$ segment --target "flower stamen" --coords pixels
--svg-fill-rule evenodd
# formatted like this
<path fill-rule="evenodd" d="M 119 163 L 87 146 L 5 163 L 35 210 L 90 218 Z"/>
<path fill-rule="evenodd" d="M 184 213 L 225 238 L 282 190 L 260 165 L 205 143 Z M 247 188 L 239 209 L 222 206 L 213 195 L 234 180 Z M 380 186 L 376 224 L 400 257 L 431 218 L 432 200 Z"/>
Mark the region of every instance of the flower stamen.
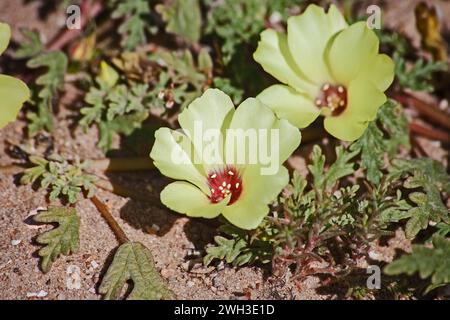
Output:
<path fill-rule="evenodd" d="M 341 85 L 334 85 L 327 83 L 323 85 L 318 97 L 315 101 L 316 105 L 321 108 L 328 108 L 331 112 L 331 116 L 338 116 L 344 111 L 347 106 L 347 91 L 345 87 Z"/>
<path fill-rule="evenodd" d="M 228 196 L 231 195 L 228 205 L 230 205 L 237 201 L 242 191 L 242 181 L 240 176 L 237 170 L 233 167 L 226 167 L 226 168 L 216 171 L 213 173 L 208 175 L 208 184 L 212 193 L 209 197 L 211 203 L 217 203 L 221 201 Z"/>

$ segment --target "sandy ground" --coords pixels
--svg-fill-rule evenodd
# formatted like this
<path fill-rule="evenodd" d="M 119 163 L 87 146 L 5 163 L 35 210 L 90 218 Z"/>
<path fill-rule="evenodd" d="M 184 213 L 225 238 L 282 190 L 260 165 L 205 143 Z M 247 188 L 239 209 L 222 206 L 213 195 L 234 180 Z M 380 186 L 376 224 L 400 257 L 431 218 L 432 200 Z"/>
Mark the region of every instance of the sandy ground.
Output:
<path fill-rule="evenodd" d="M 89 200 L 81 200 L 76 207 L 81 218 L 80 249 L 76 255 L 59 257 L 48 274 L 43 274 L 39 268 L 39 259 L 36 254 L 40 246 L 35 243 L 35 237 L 50 226 L 34 225 L 30 217 L 39 208 L 49 207 L 44 191 L 35 191 L 29 186 L 19 186 L 17 175 L 0 174 L 0 299 L 97 299 L 101 298 L 96 292 L 101 278 L 117 247 L 117 241 L 97 210 Z M 281 279 L 268 279 L 264 269 L 254 267 L 234 268 L 227 266 L 214 266 L 206 268 L 201 265 L 201 248 L 212 240 L 215 230 L 213 223 L 199 219 L 189 219 L 160 208 L 157 203 L 133 201 L 100 190 L 98 195 L 108 206 L 131 240 L 141 242 L 152 251 L 158 268 L 170 287 L 179 299 L 238 299 L 249 291 L 252 299 L 324 299 L 337 298 L 336 294 L 316 292 L 317 278 L 310 277 L 300 289 Z M 94 128 L 86 134 L 78 130 L 70 132 L 72 112 L 62 108 L 57 121 L 55 149 L 68 158 L 79 156 L 87 158 L 98 158 L 103 155 L 95 146 L 98 134 Z M 21 0 L 8 0 L 1 3 L 0 19 L 13 25 L 14 38 L 19 40 L 18 27 L 39 28 L 48 40 L 61 23 L 63 17 L 52 14 L 43 23 L 37 16 L 38 3 L 33 2 L 23 7 Z M 115 174 L 109 177 L 125 185 L 145 193 L 154 199 L 166 182 L 157 172 Z M 15 161 L 6 153 L 7 145 L 5 141 L 16 143 L 22 140 L 24 123 L 20 120 L 0 130 L 0 165 L 6 165 Z M 398 28 L 411 28 L 411 15 L 406 14 L 401 7 L 403 26 L 397 24 L 402 22 L 392 18 Z M 82 285 L 74 288 L 70 285 L 73 270 L 78 270 Z M 395 8 L 388 13 L 396 17 Z M 155 234 L 151 234 L 155 228 L 160 230 Z"/>

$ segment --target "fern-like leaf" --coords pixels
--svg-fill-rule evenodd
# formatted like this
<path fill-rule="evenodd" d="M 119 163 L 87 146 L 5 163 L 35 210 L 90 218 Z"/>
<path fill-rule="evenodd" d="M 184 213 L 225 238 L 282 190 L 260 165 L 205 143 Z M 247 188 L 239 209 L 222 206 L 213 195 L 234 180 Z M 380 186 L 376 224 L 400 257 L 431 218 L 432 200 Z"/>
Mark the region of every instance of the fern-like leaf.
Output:
<path fill-rule="evenodd" d="M 151 253 L 142 243 L 133 242 L 123 244 L 119 247 L 115 255 L 112 263 L 102 281 L 99 292 L 104 295 L 105 299 L 117 299 L 121 294 L 126 282 L 130 280 L 133 282 L 133 288 L 128 298 L 132 300 L 150 300 L 173 299 L 174 295 L 168 288 L 166 284 L 157 271 Z"/>
<path fill-rule="evenodd" d="M 351 151 L 359 150 L 361 153 L 361 165 L 367 172 L 367 180 L 375 184 L 379 184 L 382 176 L 385 164 L 384 160 L 386 155 L 390 160 L 396 155 L 397 149 L 401 146 L 409 148 L 408 122 L 401 109 L 400 105 L 393 101 L 389 101 L 380 108 L 377 117 L 377 121 L 371 122 L 362 137 L 350 146 Z"/>
<path fill-rule="evenodd" d="M 164 5 L 162 4 L 156 6 L 156 10 L 162 15 L 163 20 L 167 23 L 166 30 L 167 32 L 175 34 L 191 42 L 196 42 L 199 40 L 202 21 L 200 8 L 198 0 L 174 0 L 169 3 Z"/>
<path fill-rule="evenodd" d="M 405 217 L 409 217 L 405 231 L 407 237 L 411 239 L 415 237 L 421 230 L 427 228 L 429 221 L 450 223 L 450 214 L 441 197 L 441 193 L 450 193 L 450 178 L 442 164 L 432 159 L 425 158 L 423 159 L 399 160 L 394 160 L 390 175 L 395 176 L 401 176 L 405 174 L 410 175 L 404 184 L 405 188 L 415 190 L 409 196 L 410 200 L 417 205 L 410 209 Z"/>
<path fill-rule="evenodd" d="M 46 246 L 39 250 L 38 254 L 42 257 L 41 266 L 44 273 L 47 273 L 51 269 L 53 262 L 57 259 L 60 254 L 67 255 L 78 252 L 79 246 L 79 232 L 80 220 L 74 208 L 54 207 L 38 214 L 34 218 L 35 222 L 46 223 L 58 223 L 58 227 L 42 234 L 37 237 L 37 242 Z"/>
<path fill-rule="evenodd" d="M 124 49 L 131 51 L 133 51 L 137 46 L 145 44 L 147 40 L 146 31 L 148 30 L 152 31 L 149 23 L 151 10 L 147 0 L 117 0 L 112 3 L 115 7 L 112 17 L 116 19 L 120 17 L 123 21 L 118 30 L 123 37 L 121 43 Z"/>
<path fill-rule="evenodd" d="M 403 273 L 410 275 L 418 272 L 421 278 L 424 279 L 431 277 L 431 284 L 426 291 L 427 292 L 433 289 L 450 283 L 450 240 L 438 235 L 433 237 L 433 249 L 422 245 L 417 245 L 413 246 L 412 254 L 405 255 L 388 265 L 384 270 L 388 275 L 397 275 Z"/>
<path fill-rule="evenodd" d="M 40 91 L 39 91 L 36 103 L 38 108 L 37 113 L 29 113 L 27 116 L 31 123 L 28 128 L 30 135 L 34 135 L 39 131 L 43 129 L 50 131 L 53 130 L 53 120 L 52 113 L 53 105 L 52 101 L 57 92 L 63 88 L 64 82 L 64 77 L 66 73 L 68 64 L 68 60 L 65 54 L 59 50 L 54 52 L 44 53 L 40 54 L 28 61 L 27 66 L 30 68 L 36 68 L 47 67 L 47 72 L 36 78 L 36 84 L 40 86 Z"/>

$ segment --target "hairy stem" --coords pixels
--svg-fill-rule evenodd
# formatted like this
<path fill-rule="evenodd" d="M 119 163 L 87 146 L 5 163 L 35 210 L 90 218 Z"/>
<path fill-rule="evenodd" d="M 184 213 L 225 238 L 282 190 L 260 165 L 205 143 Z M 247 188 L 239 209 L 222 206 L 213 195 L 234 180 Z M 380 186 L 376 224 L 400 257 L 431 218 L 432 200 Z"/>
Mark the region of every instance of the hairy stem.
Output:
<path fill-rule="evenodd" d="M 120 244 L 121 244 L 125 243 L 130 241 L 129 240 L 122 228 L 120 226 L 110 212 L 106 204 L 101 201 L 96 195 L 89 199 L 91 200 L 108 224 L 111 229 L 115 235 Z"/>
<path fill-rule="evenodd" d="M 416 97 L 409 93 L 404 92 L 394 96 L 394 99 L 401 103 L 401 104 L 410 106 L 417 110 L 420 113 L 431 120 L 431 121 L 440 125 L 446 128 L 450 129 L 450 115 L 446 112 L 439 109 L 438 106 L 429 104 L 422 100 Z"/>
<path fill-rule="evenodd" d="M 423 136 L 430 139 L 437 140 L 447 143 L 450 143 L 450 134 L 444 131 L 438 130 L 428 127 L 426 127 L 418 123 L 413 122 L 409 124 L 410 131 Z"/>

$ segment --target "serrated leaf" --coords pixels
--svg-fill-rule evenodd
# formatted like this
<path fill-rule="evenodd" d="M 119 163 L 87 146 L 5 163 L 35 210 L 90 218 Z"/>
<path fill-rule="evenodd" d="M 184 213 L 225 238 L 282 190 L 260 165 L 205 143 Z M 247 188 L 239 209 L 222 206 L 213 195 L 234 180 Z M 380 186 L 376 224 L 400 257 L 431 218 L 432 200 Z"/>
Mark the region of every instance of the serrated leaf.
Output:
<path fill-rule="evenodd" d="M 438 223 L 436 226 L 437 230 L 438 229 L 435 234 L 445 237 L 446 236 L 449 234 L 450 234 L 450 224 L 444 223 Z"/>
<path fill-rule="evenodd" d="M 131 51 L 135 50 L 138 46 L 146 43 L 147 41 L 146 31 L 148 30 L 152 33 L 151 22 L 151 10 L 147 0 L 117 0 L 112 3 L 115 8 L 112 14 L 113 19 L 121 18 L 123 20 L 118 30 L 122 37 L 121 45 L 125 49 Z"/>
<path fill-rule="evenodd" d="M 433 84 L 431 83 L 432 77 L 435 73 L 440 71 L 444 71 L 448 69 L 448 64 L 443 61 L 426 61 L 423 59 L 419 59 L 409 68 L 406 66 L 406 61 L 403 57 L 396 53 L 395 52 L 393 56 L 395 64 L 395 73 L 398 79 L 401 86 L 415 91 L 421 91 L 430 92 L 434 90 Z"/>
<path fill-rule="evenodd" d="M 431 284 L 430 289 L 450 283 L 450 240 L 438 235 L 433 237 L 433 249 L 422 245 L 414 245 L 411 254 L 404 255 L 387 266 L 384 270 L 387 275 L 397 275 L 403 273 L 410 275 L 418 272 L 421 278 L 423 279 L 431 277 Z"/>
<path fill-rule="evenodd" d="M 423 159 L 397 160 L 393 161 L 393 166 L 390 173 L 393 176 L 401 176 L 405 174 L 410 175 L 404 184 L 404 188 L 415 189 L 421 188 L 421 191 L 413 191 L 409 196 L 410 200 L 417 206 L 409 210 L 410 219 L 406 225 L 406 236 L 411 239 L 415 237 L 420 230 L 427 228 L 429 221 L 450 223 L 450 213 L 443 201 L 441 196 L 441 192 L 450 193 L 450 177 L 446 172 L 445 167 L 440 163 L 432 159 L 425 158 Z"/>
<path fill-rule="evenodd" d="M 350 162 L 359 152 L 358 150 L 350 152 L 346 151 L 341 147 L 336 147 L 336 160 L 333 164 L 329 166 L 328 170 L 325 170 L 325 157 L 322 153 L 321 149 L 318 145 L 314 145 L 311 157 L 312 162 L 308 167 L 313 177 L 315 189 L 321 192 L 332 188 L 341 178 L 351 174 L 354 172 L 354 164 Z"/>
<path fill-rule="evenodd" d="M 223 57 L 224 63 L 228 64 L 237 53 L 240 47 L 251 42 L 264 27 L 265 18 L 268 12 L 268 4 L 276 1 L 264 0 L 225 0 L 220 2 L 213 0 L 203 1 L 209 10 L 207 17 L 206 34 L 213 34 L 222 40 L 221 49 Z"/>
<path fill-rule="evenodd" d="M 102 281 L 100 286 L 99 291 L 107 300 L 114 299 L 118 299 L 127 281 L 133 281 L 133 288 L 128 298 L 132 300 L 150 300 L 173 299 L 174 295 L 168 288 L 166 284 L 156 269 L 152 255 L 150 251 L 145 246 L 140 243 L 134 242 L 130 242 L 121 245 L 116 252 L 112 263 L 109 267 L 107 272 Z"/>
<path fill-rule="evenodd" d="M 79 232 L 80 220 L 74 208 L 54 207 L 46 211 L 37 214 L 34 218 L 35 222 L 48 223 L 57 223 L 58 227 L 42 234 L 37 237 L 36 241 L 45 246 L 39 250 L 38 254 L 42 257 L 41 266 L 43 272 L 47 273 L 51 268 L 53 262 L 57 259 L 60 254 L 67 255 L 78 252 L 79 246 Z"/>
<path fill-rule="evenodd" d="M 408 221 L 405 228 L 405 233 L 407 238 L 410 239 L 414 238 L 419 232 L 421 230 L 426 228 L 428 224 L 429 216 L 429 214 L 423 210 L 419 208 L 414 208 L 409 211 L 409 214 L 410 218 Z"/>
<path fill-rule="evenodd" d="M 375 184 L 379 184 L 382 176 L 383 176 L 384 160 L 386 156 L 390 159 L 394 158 L 398 148 L 402 146 L 409 148 L 409 144 L 408 123 L 404 115 L 400 105 L 392 101 L 387 101 L 380 109 L 377 116 L 377 121 L 371 122 L 361 138 L 350 146 L 350 150 L 355 151 L 359 150 L 361 153 L 361 167 L 367 170 L 367 180 Z M 387 138 L 383 131 L 387 131 Z"/>
<path fill-rule="evenodd" d="M 156 6 L 156 10 L 162 15 L 163 20 L 167 23 L 166 30 L 167 32 L 175 34 L 191 42 L 197 42 L 200 37 L 200 32 L 202 21 L 199 0 L 173 0 L 166 4 L 161 4 Z"/>
<path fill-rule="evenodd" d="M 46 159 L 34 156 L 30 156 L 30 160 L 35 166 L 25 170 L 20 182 L 22 184 L 27 184 L 34 183 L 38 181 L 41 188 L 48 189 L 50 201 L 54 201 L 59 197 L 66 198 L 70 203 L 74 203 L 78 200 L 78 196 L 82 191 L 86 191 L 88 197 L 92 197 L 96 190 L 94 183 L 97 179 L 95 175 L 88 174 L 83 171 L 87 163 L 78 163 L 72 164 L 63 158 L 57 155 L 53 155 Z"/>
<path fill-rule="evenodd" d="M 354 163 L 349 162 L 360 152 L 356 151 L 350 152 L 344 150 L 342 146 L 340 146 L 335 149 L 336 153 L 336 160 L 328 169 L 325 176 L 326 186 L 328 188 L 332 187 L 335 184 L 343 177 L 350 175 L 354 173 Z"/>
<path fill-rule="evenodd" d="M 322 154 L 322 150 L 321 149 L 318 145 L 314 145 L 311 155 L 311 158 L 312 164 L 308 165 L 308 168 L 313 177 L 314 183 L 315 188 L 318 190 L 322 190 L 323 188 L 325 178 L 324 175 L 325 156 Z"/>
<path fill-rule="evenodd" d="M 30 68 L 47 68 L 46 72 L 41 75 L 36 79 L 36 84 L 40 85 L 40 90 L 38 94 L 38 99 L 36 103 L 38 109 L 36 113 L 28 113 L 27 117 L 31 122 L 28 128 L 29 132 L 32 136 L 42 129 L 50 131 L 53 129 L 53 119 L 52 115 L 53 105 L 53 98 L 59 90 L 63 89 L 65 75 L 67 70 L 68 60 L 65 54 L 60 51 L 55 51 L 53 52 L 43 53 L 36 56 L 32 59 L 28 61 L 27 66 Z"/>
<path fill-rule="evenodd" d="M 28 58 L 36 56 L 44 50 L 44 46 L 41 41 L 40 37 L 39 32 L 27 29 L 23 29 L 21 32 L 24 38 L 24 40 L 20 42 L 20 46 L 14 53 L 14 57 L 18 59 Z"/>

